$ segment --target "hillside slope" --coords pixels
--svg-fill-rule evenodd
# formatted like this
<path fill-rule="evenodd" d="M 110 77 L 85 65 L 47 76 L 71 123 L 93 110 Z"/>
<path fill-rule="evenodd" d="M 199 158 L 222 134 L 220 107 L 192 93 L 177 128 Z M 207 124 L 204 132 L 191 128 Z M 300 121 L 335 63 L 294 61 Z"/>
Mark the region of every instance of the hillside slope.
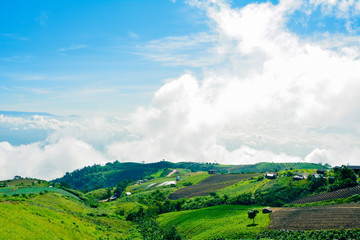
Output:
<path fill-rule="evenodd" d="M 133 223 L 122 220 L 117 217 L 112 215 L 101 209 L 93 209 L 86 206 L 80 202 L 56 193 L 47 193 L 42 195 L 38 195 L 34 197 L 14 197 L 0 198 L 0 225 L 1 239 L 98 239 L 106 237 L 112 239 L 130 238 L 135 239 L 141 239 L 136 227 Z"/>

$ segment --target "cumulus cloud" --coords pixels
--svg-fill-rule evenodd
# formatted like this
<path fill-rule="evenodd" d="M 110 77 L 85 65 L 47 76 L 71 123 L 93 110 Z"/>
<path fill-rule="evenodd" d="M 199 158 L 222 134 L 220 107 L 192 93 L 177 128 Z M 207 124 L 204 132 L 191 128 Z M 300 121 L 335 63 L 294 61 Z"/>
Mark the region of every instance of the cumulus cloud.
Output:
<path fill-rule="evenodd" d="M 13 146 L 6 142 L 0 142 L 0 174 L 2 179 L 7 179 L 19 175 L 25 177 L 40 177 L 49 180 L 62 176 L 66 171 L 70 171 L 90 164 L 99 163 L 104 163 L 104 159 L 102 155 L 94 149 L 88 144 L 73 138 L 63 138 L 57 142 L 44 144 L 36 143 L 25 145 Z"/>
<path fill-rule="evenodd" d="M 293 11 L 304 7 L 300 1 L 281 1 L 276 6 L 270 3 L 250 4 L 240 9 L 233 9 L 225 1 L 192 1 L 193 4 L 204 9 L 213 22 L 214 30 L 220 39 L 217 45 L 217 53 L 224 63 L 206 70 L 204 79 L 197 79 L 190 74 L 186 74 L 175 80 L 166 84 L 157 91 L 150 106 L 138 109 L 132 116 L 132 127 L 140 139 L 123 143 L 114 143 L 108 147 L 110 156 L 126 160 L 137 159 L 155 161 L 164 157 L 175 161 L 214 161 L 238 164 L 262 161 L 301 161 L 324 162 L 335 164 L 354 162 L 359 153 L 359 98 L 356 94 L 359 90 L 360 62 L 356 54 L 356 47 L 348 43 L 334 50 L 309 39 L 302 39 L 287 29 L 286 22 Z M 344 154 L 345 147 L 350 154 Z M 315 7 L 321 3 L 312 3 Z"/>

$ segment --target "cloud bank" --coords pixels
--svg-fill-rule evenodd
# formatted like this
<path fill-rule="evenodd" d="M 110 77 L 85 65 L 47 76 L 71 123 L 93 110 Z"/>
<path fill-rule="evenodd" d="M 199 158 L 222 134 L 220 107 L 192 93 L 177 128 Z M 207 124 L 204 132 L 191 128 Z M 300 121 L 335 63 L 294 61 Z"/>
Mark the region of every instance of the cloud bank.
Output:
<path fill-rule="evenodd" d="M 351 36 L 327 33 L 318 38 L 311 36 L 304 38 L 292 33 L 286 26 L 294 11 L 303 11 L 308 14 L 320 8 L 323 14 L 348 19 L 358 14 L 359 3 L 355 1 L 281 1 L 275 5 L 268 3 L 254 3 L 238 9 L 231 8 L 230 4 L 224 1 L 191 1 L 190 4 L 206 12 L 211 26 L 211 34 L 211 42 L 208 51 L 215 60 L 206 61 L 202 79 L 187 73 L 163 85 L 155 94 L 151 103 L 138 109 L 128 116 L 126 120 L 115 118 L 102 118 L 67 120 L 41 119 L 25 120 L 0 117 L 0 123 L 16 126 L 51 129 L 46 140 L 25 145 L 13 146 L 5 141 L 0 144 L 0 164 L 4 178 L 19 174 L 47 178 L 59 177 L 66 171 L 95 163 L 117 160 L 121 161 L 154 162 L 164 158 L 171 161 L 187 161 L 247 164 L 258 162 L 319 162 L 334 165 L 351 163 L 356 165 L 360 156 L 360 78 L 359 39 L 352 31 Z M 193 38 L 177 38 L 180 48 L 184 48 L 187 39 L 190 47 L 195 46 Z M 167 56 L 160 61 L 167 61 L 169 53 L 160 52 L 160 56 Z M 176 44 L 168 48 L 175 53 Z M 167 38 L 166 41 L 169 45 L 173 38 Z M 26 166 L 19 170 L 16 166 Z"/>

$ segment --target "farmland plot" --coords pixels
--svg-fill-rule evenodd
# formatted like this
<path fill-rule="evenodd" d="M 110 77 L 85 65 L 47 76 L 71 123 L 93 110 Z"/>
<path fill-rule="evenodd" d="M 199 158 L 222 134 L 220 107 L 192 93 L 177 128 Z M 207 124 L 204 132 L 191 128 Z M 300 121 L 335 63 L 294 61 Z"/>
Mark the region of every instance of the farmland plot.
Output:
<path fill-rule="evenodd" d="M 182 198 L 190 198 L 196 196 L 202 196 L 207 195 L 211 192 L 215 192 L 216 191 L 232 185 L 242 180 L 243 180 L 260 175 L 260 174 L 223 174 L 219 175 L 214 175 L 209 177 L 195 185 L 190 186 L 182 188 L 169 195 L 169 199 L 175 200 Z"/>
<path fill-rule="evenodd" d="M 341 189 L 331 192 L 322 193 L 307 197 L 296 200 L 291 203 L 299 204 L 302 204 L 314 202 L 329 200 L 337 199 L 341 198 L 345 198 L 350 197 L 356 194 L 360 194 L 360 186 L 354 186 L 356 187 L 344 188 L 346 189 Z"/>
<path fill-rule="evenodd" d="M 271 215 L 272 220 L 269 228 L 272 229 L 279 230 L 283 229 L 290 230 L 310 230 L 333 229 L 338 229 L 342 228 L 345 229 L 360 228 L 360 204 L 344 204 L 340 205 L 335 205 L 319 206 L 299 208 L 284 208 L 275 210 Z"/>

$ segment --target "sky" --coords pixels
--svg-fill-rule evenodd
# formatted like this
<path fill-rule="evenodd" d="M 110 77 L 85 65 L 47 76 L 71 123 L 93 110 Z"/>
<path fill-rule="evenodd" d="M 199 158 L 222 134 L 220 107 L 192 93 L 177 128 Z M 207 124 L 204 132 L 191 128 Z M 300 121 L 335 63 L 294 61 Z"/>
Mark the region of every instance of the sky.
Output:
<path fill-rule="evenodd" d="M 90 0 L 86 1 L 50 0 L 29 1 L 21 0 L 0 0 L 0 179 L 6 179 L 18 175 L 50 180 L 81 167 L 118 160 L 122 162 L 155 162 L 164 159 L 175 162 L 185 161 L 248 164 L 259 162 L 313 162 L 334 165 L 349 164 L 360 165 L 360 21 L 360 0 L 282 0 L 278 1 L 170 0 L 145 1 L 137 0 Z"/>

